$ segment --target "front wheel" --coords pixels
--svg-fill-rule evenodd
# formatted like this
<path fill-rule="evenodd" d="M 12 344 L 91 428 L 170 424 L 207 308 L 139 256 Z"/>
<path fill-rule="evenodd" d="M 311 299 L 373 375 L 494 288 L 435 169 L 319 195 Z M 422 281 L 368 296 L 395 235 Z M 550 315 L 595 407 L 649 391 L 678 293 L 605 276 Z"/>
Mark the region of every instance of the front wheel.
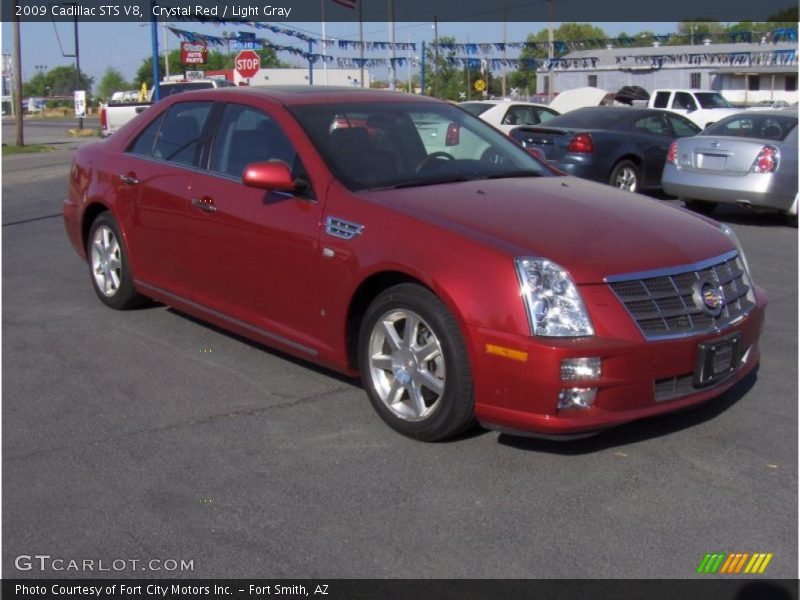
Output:
<path fill-rule="evenodd" d="M 439 441 L 463 432 L 475 423 L 471 372 L 466 347 L 455 319 L 438 297 L 424 287 L 414 284 L 402 284 L 390 288 L 378 295 L 369 307 L 363 320 L 359 338 L 359 364 L 363 383 L 373 407 L 389 426 L 406 436 L 423 441 Z"/>
<path fill-rule="evenodd" d="M 615 165 L 610 177 L 609 184 L 621 190 L 632 192 L 637 192 L 640 187 L 640 174 L 637 165 L 631 161 L 627 160 L 623 160 Z"/>
<path fill-rule="evenodd" d="M 700 200 L 684 200 L 686 207 L 693 211 L 703 215 L 707 216 L 713 213 L 716 208 L 717 204 L 713 202 Z"/>
<path fill-rule="evenodd" d="M 135 307 L 143 302 L 144 298 L 135 291 L 127 255 L 117 223 L 109 212 L 103 212 L 97 216 L 90 229 L 87 245 L 87 251 L 94 289 L 102 302 L 113 309 L 122 310 Z"/>

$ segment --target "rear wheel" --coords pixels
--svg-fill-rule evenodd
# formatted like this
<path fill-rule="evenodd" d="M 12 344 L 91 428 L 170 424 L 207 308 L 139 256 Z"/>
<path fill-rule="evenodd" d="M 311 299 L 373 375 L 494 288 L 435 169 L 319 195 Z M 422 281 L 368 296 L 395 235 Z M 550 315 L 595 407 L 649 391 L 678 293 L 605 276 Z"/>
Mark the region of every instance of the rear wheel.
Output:
<path fill-rule="evenodd" d="M 440 299 L 427 289 L 417 284 L 402 284 L 390 288 L 378 295 L 370 305 L 363 320 L 359 338 L 359 364 L 363 383 L 373 407 L 389 426 L 408 437 L 424 441 L 439 441 L 463 432 L 475 423 L 471 373 L 467 351 L 457 323 Z"/>
<path fill-rule="evenodd" d="M 87 252 L 94 288 L 101 301 L 109 307 L 119 310 L 132 308 L 142 303 L 144 298 L 135 291 L 127 257 L 118 225 L 110 212 L 103 212 L 97 216 L 90 229 L 87 244 Z"/>
<path fill-rule="evenodd" d="M 705 215 L 709 215 L 713 213 L 716 208 L 717 204 L 714 202 L 699 200 L 683 200 L 686 207 L 695 212 Z"/>
<path fill-rule="evenodd" d="M 632 192 L 637 192 L 640 187 L 640 174 L 637 165 L 631 161 L 627 160 L 623 160 L 616 164 L 610 176 L 609 183 L 615 187 L 622 190 Z"/>

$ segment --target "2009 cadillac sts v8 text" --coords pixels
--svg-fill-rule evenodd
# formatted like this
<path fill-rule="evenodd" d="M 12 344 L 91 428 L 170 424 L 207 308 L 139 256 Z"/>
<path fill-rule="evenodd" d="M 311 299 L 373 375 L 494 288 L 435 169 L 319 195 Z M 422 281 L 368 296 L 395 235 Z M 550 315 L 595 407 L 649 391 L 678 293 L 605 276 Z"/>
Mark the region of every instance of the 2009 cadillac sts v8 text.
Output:
<path fill-rule="evenodd" d="M 87 260 L 98 297 L 111 308 L 125 309 L 147 296 L 253 340 L 354 376 L 359 374 L 374 408 L 391 427 L 408 436 L 427 441 L 451 437 L 478 422 L 490 428 L 543 435 L 574 436 L 695 405 L 720 395 L 755 367 L 767 296 L 753 284 L 743 251 L 731 229 L 672 206 L 555 172 L 501 133 L 456 106 L 430 99 L 383 92 L 309 87 L 220 89 L 180 94 L 155 105 L 105 141 L 85 146 L 76 153 L 63 210 L 67 233 L 77 252 Z"/>

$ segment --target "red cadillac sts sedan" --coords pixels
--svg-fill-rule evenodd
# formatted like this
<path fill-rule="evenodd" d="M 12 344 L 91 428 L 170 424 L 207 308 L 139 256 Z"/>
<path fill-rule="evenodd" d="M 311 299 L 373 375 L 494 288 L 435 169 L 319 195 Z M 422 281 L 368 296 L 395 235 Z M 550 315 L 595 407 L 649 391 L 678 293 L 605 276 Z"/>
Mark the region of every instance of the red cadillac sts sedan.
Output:
<path fill-rule="evenodd" d="M 429 442 L 453 436 L 476 423 L 511 432 L 556 436 L 584 435 L 626 422 L 690 407 L 718 396 L 756 367 L 767 296 L 753 284 L 743 251 L 731 229 L 660 202 L 554 172 L 500 132 L 454 105 L 430 99 L 384 92 L 310 87 L 221 89 L 180 94 L 156 104 L 108 139 L 77 151 L 63 212 L 69 240 L 87 263 L 98 298 L 111 308 L 125 309 L 148 297 L 285 352 L 360 378 L 376 411 L 395 431 Z"/>

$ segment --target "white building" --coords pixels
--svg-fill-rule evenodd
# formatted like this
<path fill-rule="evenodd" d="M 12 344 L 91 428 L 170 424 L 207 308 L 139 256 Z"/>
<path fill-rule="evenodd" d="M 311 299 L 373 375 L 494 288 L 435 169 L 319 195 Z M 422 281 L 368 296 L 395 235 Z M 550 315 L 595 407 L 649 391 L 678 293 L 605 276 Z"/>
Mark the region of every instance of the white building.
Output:
<path fill-rule="evenodd" d="M 262 68 L 254 77 L 249 80 L 249 84 L 253 86 L 274 85 L 309 85 L 309 70 L 305 68 Z M 361 87 L 361 70 L 357 68 L 353 69 L 331 68 L 325 69 L 318 67 L 313 69 L 313 85 L 320 85 L 343 86 Z M 364 87 L 370 87 L 371 77 L 367 69 L 364 69 L 365 83 Z M 244 80 L 234 71 L 233 80 L 237 85 Z"/>
<path fill-rule="evenodd" d="M 649 91 L 660 88 L 699 88 L 719 91 L 732 103 L 752 104 L 762 100 L 785 100 L 791 103 L 798 101 L 797 81 L 798 77 L 797 42 L 762 43 L 738 43 L 640 47 L 624 47 L 574 51 L 564 56 L 558 69 L 551 70 L 541 69 L 537 71 L 537 93 L 547 94 L 551 85 L 554 93 L 591 85 L 614 93 L 624 86 L 639 86 Z"/>

